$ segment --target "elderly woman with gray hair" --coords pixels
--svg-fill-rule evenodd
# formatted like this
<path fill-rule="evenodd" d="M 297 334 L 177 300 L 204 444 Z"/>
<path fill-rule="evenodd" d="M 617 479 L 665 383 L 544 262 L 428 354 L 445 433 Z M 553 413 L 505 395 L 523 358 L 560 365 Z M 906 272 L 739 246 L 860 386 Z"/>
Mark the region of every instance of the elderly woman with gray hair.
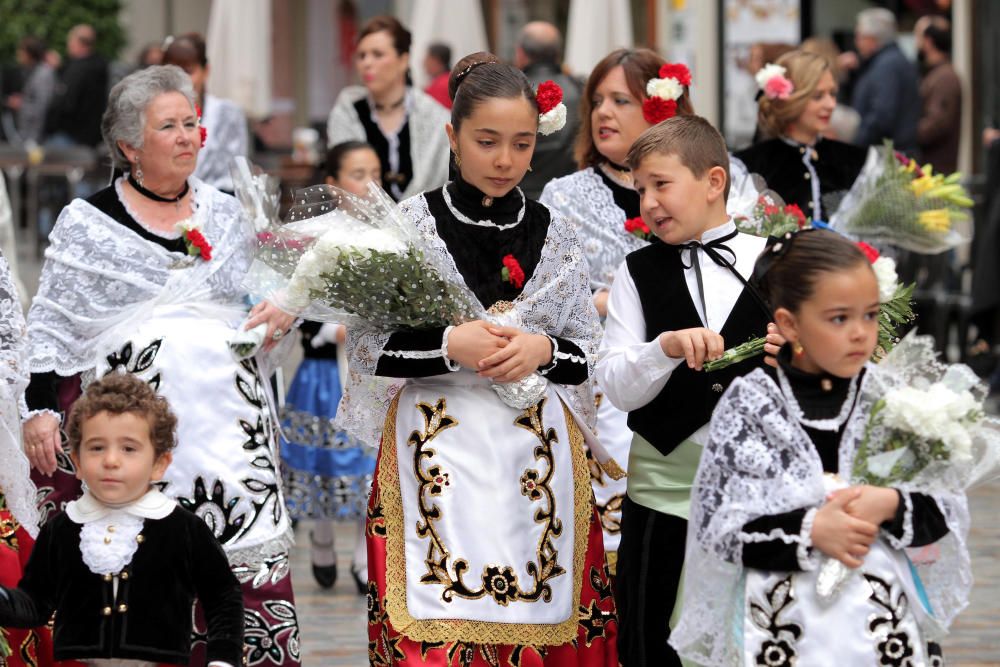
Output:
<path fill-rule="evenodd" d="M 113 88 L 102 121 L 102 133 L 115 165 L 126 174 L 87 200 L 75 199 L 63 210 L 51 235 L 39 289 L 28 315 L 28 355 L 31 374 L 24 425 L 26 454 L 38 472 L 44 515 L 61 510 L 60 489 L 75 471 L 60 444 L 59 388 L 65 378 L 79 373 L 83 383 L 110 372 L 129 372 L 149 381 L 169 400 L 178 417 L 178 444 L 163 483 L 163 492 L 206 521 L 221 542 L 244 591 L 247 655 L 250 665 L 299 665 L 299 636 L 288 569 L 289 524 L 279 483 L 276 438 L 267 378 L 276 346 L 294 319 L 266 301 L 251 308 L 241 283 L 252 261 L 255 235 L 237 200 L 192 177 L 201 143 L 191 79 L 177 66 L 154 66 L 129 75 Z M 239 332 L 265 323 L 264 349 L 246 360 L 233 355 L 230 345 Z M 192 664 L 206 664 L 204 645 L 195 636 Z"/>

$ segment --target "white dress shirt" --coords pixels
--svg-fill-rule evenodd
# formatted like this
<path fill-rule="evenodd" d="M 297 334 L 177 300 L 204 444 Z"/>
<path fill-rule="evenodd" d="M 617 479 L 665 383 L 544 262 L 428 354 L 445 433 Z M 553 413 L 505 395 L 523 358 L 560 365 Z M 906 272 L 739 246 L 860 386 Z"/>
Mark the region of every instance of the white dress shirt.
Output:
<path fill-rule="evenodd" d="M 636 286 L 625 262 L 617 270 L 610 292 L 605 330 L 596 370 L 598 382 L 613 405 L 623 411 L 631 411 L 642 407 L 658 395 L 668 381 L 674 369 L 684 362 L 684 358 L 671 358 L 664 353 L 657 337 L 647 343 L 645 318 Z M 743 284 L 728 268 L 719 265 L 701 250 L 682 250 L 684 263 L 698 262 L 706 294 L 707 314 L 703 311 L 696 273 L 693 266 L 684 269 L 684 277 L 695 308 L 705 327 L 716 332 L 721 331 L 744 288 Z M 766 239 L 740 233 L 724 243 L 736 253 L 735 269 L 746 279 L 750 278 L 757 257 L 765 247 Z M 705 231 L 700 240 L 706 243 L 735 232 L 735 224 L 730 221 L 722 226 Z M 723 257 L 731 260 L 729 253 L 721 252 Z M 728 347 L 736 342 L 723 341 Z"/>

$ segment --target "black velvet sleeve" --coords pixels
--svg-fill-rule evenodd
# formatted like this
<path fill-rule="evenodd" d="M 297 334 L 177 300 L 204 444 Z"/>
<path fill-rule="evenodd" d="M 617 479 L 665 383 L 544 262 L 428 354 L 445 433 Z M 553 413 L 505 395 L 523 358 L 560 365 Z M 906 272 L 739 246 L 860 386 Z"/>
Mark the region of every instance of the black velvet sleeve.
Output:
<path fill-rule="evenodd" d="M 785 543 L 779 538 L 764 541 L 744 543 L 742 551 L 742 562 L 745 567 L 763 570 L 786 571 L 801 571 L 797 555 L 798 543 Z M 802 523 L 807 510 L 803 508 L 784 513 L 763 516 L 746 523 L 743 528 L 744 533 L 768 533 L 772 530 L 779 529 L 789 535 L 798 535 L 801 531 Z"/>
<path fill-rule="evenodd" d="M 554 337 L 558 345 L 559 354 L 570 354 L 575 359 L 561 359 L 553 358 L 549 365 L 538 368 L 550 381 L 566 385 L 578 385 L 586 381 L 588 377 L 588 366 L 585 355 L 577 345 L 566 339 L 558 337 Z"/>
<path fill-rule="evenodd" d="M 912 520 L 913 535 L 912 540 L 908 546 L 919 547 L 934 543 L 946 535 L 949 531 L 947 523 L 941 511 L 933 497 L 920 493 L 913 492 L 909 494 L 912 507 Z M 904 523 L 906 507 L 901 491 L 896 490 L 900 497 L 896 513 L 893 519 L 883 523 L 881 527 L 898 539 L 902 539 L 905 531 Z"/>
<path fill-rule="evenodd" d="M 42 410 L 46 409 L 58 412 L 60 408 L 58 398 L 58 385 L 62 378 L 52 370 L 48 372 L 31 374 L 29 383 L 25 391 L 25 399 L 29 410 Z"/>
<path fill-rule="evenodd" d="M 226 556 L 217 540 L 208 527 L 199 519 L 195 518 L 191 523 L 193 552 L 191 556 L 196 594 L 203 607 L 207 626 L 207 663 L 214 661 L 223 661 L 235 666 L 242 664 L 244 625 L 244 607 L 240 584 L 231 570 Z"/>
<path fill-rule="evenodd" d="M 444 358 L 440 356 L 424 359 L 415 359 L 387 354 L 381 354 L 376 369 L 376 375 L 401 378 L 426 377 L 444 374 L 450 372 Z M 406 352 L 433 351 L 441 349 L 445 326 L 417 331 L 403 331 L 392 333 L 382 352 Z"/>
<path fill-rule="evenodd" d="M 41 528 L 22 578 L 17 588 L 0 587 L 0 627 L 31 628 L 45 625 L 51 617 L 55 602 L 55 570 L 52 561 L 52 540 L 50 524 L 46 524 Z"/>

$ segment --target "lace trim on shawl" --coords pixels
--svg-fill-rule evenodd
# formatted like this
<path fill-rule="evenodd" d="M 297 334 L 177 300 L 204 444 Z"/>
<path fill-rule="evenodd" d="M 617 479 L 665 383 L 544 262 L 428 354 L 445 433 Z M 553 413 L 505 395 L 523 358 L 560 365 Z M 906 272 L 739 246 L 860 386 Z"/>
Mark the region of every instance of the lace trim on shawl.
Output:
<path fill-rule="evenodd" d="M 550 209 L 551 221 L 538 264 L 519 297 L 513 303 L 526 331 L 562 337 L 576 344 L 586 356 L 589 378 L 592 374 L 601 335 L 600 323 L 591 300 L 582 248 L 566 219 Z M 336 418 L 337 427 L 364 443 L 375 446 L 380 442 L 382 425 L 390 404 L 404 382 L 400 379 L 375 376 L 375 370 L 390 335 L 353 328 L 348 332 L 347 346 L 349 377 Z M 436 223 L 423 196 L 419 195 L 400 205 L 403 215 L 414 221 L 418 230 L 447 271 L 445 278 L 468 289 L 444 242 L 436 233 Z M 579 385 L 565 387 L 571 408 L 592 429 L 596 416 L 590 380 Z M 478 317 L 489 319 L 484 309 Z"/>
<path fill-rule="evenodd" d="M 568 643 L 577 637 L 579 620 L 577 613 L 571 613 L 568 619 L 558 624 L 514 624 L 466 620 L 416 620 L 409 614 L 406 601 L 406 565 L 403 502 L 400 486 L 395 427 L 399 400 L 393 400 L 386 416 L 384 438 L 378 472 L 378 486 L 386 526 L 386 606 L 392 627 L 414 641 L 433 642 L 470 642 L 480 644 L 513 644 L 537 646 L 552 646 Z M 563 413 L 569 437 L 573 471 L 574 503 L 573 607 L 578 606 L 583 583 L 591 516 L 593 512 L 589 470 L 583 445 L 584 439 L 567 407 L 563 405 Z"/>
<path fill-rule="evenodd" d="M 204 300 L 243 307 L 245 293 L 240 284 L 252 259 L 255 237 L 237 201 L 191 177 L 197 203 L 197 220 L 216 249 L 210 262 L 196 262 L 189 268 L 170 270 L 176 255 L 128 230 L 83 200 L 77 199 L 64 208 L 51 235 L 38 291 L 28 316 L 28 369 L 34 373 L 53 371 L 66 377 L 94 367 L 95 346 L 100 336 L 127 319 L 130 313 L 158 298 Z M 175 281 L 167 294 L 163 289 L 171 279 Z"/>

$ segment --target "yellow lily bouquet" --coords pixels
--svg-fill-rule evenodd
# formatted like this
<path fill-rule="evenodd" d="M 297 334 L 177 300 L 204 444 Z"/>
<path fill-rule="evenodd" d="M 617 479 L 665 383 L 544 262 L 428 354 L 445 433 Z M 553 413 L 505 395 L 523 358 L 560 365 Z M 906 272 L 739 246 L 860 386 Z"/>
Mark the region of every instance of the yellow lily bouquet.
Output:
<path fill-rule="evenodd" d="M 857 180 L 830 223 L 839 231 L 872 242 L 896 246 L 919 253 L 936 254 L 965 243 L 967 239 L 955 229 L 955 223 L 968 219 L 973 202 L 961 182 L 962 176 L 959 172 L 948 175 L 934 173 L 932 165 L 923 166 L 895 151 L 889 141 L 879 151 L 879 161 L 870 169 L 866 169 Z"/>

